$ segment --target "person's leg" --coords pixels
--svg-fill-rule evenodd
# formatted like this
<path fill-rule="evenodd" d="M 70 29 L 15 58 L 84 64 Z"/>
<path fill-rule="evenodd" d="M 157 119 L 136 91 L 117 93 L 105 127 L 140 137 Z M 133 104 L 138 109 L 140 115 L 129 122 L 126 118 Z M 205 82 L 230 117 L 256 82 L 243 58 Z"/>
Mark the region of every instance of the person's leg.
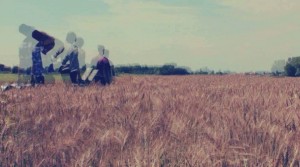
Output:
<path fill-rule="evenodd" d="M 34 86 L 35 83 L 42 84 L 44 84 L 44 78 L 42 72 L 43 74 L 43 67 L 41 55 L 41 48 L 37 46 L 36 46 L 32 53 L 32 77 L 31 82 Z"/>
<path fill-rule="evenodd" d="M 97 68 L 98 71 L 94 78 L 95 83 L 99 83 L 98 82 L 102 83 L 102 69 L 101 68 Z"/>
<path fill-rule="evenodd" d="M 44 84 L 45 83 L 45 79 L 43 75 L 40 75 L 35 77 L 37 85 L 38 84 Z"/>
<path fill-rule="evenodd" d="M 70 72 L 70 78 L 72 83 L 75 84 L 77 83 L 77 75 L 78 75 L 77 71 L 73 71 L 75 72 Z"/>
<path fill-rule="evenodd" d="M 99 82 L 100 80 L 100 78 L 97 74 L 94 78 L 95 83 Z"/>
<path fill-rule="evenodd" d="M 112 79 L 112 75 L 110 66 L 108 63 L 106 66 L 106 80 L 107 84 L 110 84 Z"/>
<path fill-rule="evenodd" d="M 83 84 L 84 82 L 81 77 L 81 75 L 80 71 L 77 71 L 77 80 L 79 84 Z"/>
<path fill-rule="evenodd" d="M 34 86 L 36 82 L 35 79 L 34 75 L 32 73 L 30 81 L 31 85 L 33 85 Z"/>
<path fill-rule="evenodd" d="M 104 62 L 101 67 L 101 83 L 102 85 L 106 85 L 108 82 L 107 83 L 106 69 L 106 65 Z"/>
<path fill-rule="evenodd" d="M 102 85 L 106 85 L 106 81 L 105 77 L 100 77 L 100 81 Z"/>

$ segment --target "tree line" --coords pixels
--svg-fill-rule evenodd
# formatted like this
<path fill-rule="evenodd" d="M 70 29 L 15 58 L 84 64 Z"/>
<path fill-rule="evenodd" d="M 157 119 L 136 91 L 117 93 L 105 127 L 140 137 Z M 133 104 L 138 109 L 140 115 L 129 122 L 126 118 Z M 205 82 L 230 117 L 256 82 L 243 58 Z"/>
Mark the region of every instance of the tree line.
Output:
<path fill-rule="evenodd" d="M 286 60 L 277 60 L 274 62 L 272 67 L 271 70 L 273 74 L 274 75 L 278 76 L 279 75 L 283 76 L 298 77 L 300 76 L 300 57 L 290 57 L 292 58 L 288 58 L 286 62 Z"/>
<path fill-rule="evenodd" d="M 227 71 L 218 71 L 216 72 L 207 68 L 205 68 L 195 71 L 190 70 L 189 68 L 183 67 L 179 67 L 175 64 L 164 64 L 166 65 L 158 66 L 134 65 L 122 65 L 114 67 L 114 71 L 116 75 L 127 74 L 148 75 L 190 75 L 194 74 L 203 75 L 215 75 L 213 74 L 220 75 L 228 74 L 231 72 Z M 26 74 L 30 75 L 31 71 L 30 67 L 26 69 L 20 68 L 17 66 L 10 67 L 3 64 L 0 64 L 0 71 L 1 73 Z M 54 69 L 52 68 L 54 67 L 50 66 L 44 68 L 44 72 L 45 74 L 50 73 L 59 73 L 58 69 Z M 81 71 L 85 71 L 86 70 L 86 66 L 84 66 L 81 70 Z"/>

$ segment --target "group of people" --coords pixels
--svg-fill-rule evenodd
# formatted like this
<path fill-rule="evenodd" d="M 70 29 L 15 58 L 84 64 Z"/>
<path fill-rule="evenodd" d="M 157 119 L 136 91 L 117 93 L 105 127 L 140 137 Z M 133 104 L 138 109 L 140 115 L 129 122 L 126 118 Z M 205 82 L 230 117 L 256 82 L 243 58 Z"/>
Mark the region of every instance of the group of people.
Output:
<path fill-rule="evenodd" d="M 20 68 L 26 68 L 31 67 L 31 80 L 30 78 L 31 84 L 45 84 L 45 78 L 43 74 L 44 70 L 43 61 L 45 64 L 45 60 L 50 59 L 51 62 L 47 64 L 49 68 L 57 69 L 63 75 L 69 75 L 70 79 L 73 84 L 83 85 L 88 84 L 91 82 L 98 82 L 103 85 L 110 84 L 114 75 L 113 64 L 108 58 L 110 52 L 103 46 L 99 44 L 98 49 L 99 54 L 92 61 L 90 66 L 86 67 L 85 62 L 85 53 L 82 47 L 84 43 L 83 38 L 79 37 L 73 32 L 68 33 L 66 39 L 66 44 L 57 39 L 43 32 L 39 31 L 32 27 L 22 24 L 19 28 L 20 32 L 26 36 L 25 40 L 23 40 L 23 47 L 20 48 Z M 82 66 L 85 66 L 86 70 L 82 72 Z"/>

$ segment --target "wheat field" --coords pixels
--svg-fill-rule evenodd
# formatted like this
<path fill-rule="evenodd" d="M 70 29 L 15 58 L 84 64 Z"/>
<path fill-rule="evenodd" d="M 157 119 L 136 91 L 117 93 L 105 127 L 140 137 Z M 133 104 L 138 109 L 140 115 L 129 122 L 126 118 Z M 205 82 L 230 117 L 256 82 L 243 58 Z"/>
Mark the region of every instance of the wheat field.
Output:
<path fill-rule="evenodd" d="M 300 110 L 300 78 L 279 78 L 237 75 L 227 75 L 225 76 L 121 76 L 116 78 L 113 84 L 109 86 L 91 85 L 87 87 L 76 87 L 62 83 L 50 84 L 34 88 L 28 88 L 21 90 L 9 90 L 0 94 L 0 166 L 92 166 L 154 166 L 183 166 L 224 167 L 235 166 L 239 167 L 262 166 L 300 166 L 300 136 L 299 132 Z"/>

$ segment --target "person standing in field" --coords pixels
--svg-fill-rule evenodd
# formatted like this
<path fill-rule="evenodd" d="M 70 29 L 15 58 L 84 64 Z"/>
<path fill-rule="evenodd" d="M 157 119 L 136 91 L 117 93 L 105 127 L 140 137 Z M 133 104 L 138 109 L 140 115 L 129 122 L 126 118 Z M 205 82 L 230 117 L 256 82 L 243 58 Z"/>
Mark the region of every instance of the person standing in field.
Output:
<path fill-rule="evenodd" d="M 37 46 L 34 47 L 32 54 L 32 69 L 31 80 L 31 84 L 33 85 L 37 83 L 38 84 L 43 84 L 45 83 L 45 79 L 43 75 L 43 70 L 44 70 L 42 62 L 41 53 L 42 47 L 37 45 Z"/>
<path fill-rule="evenodd" d="M 32 85 L 39 84 L 44 84 L 45 80 L 43 73 L 44 71 L 42 56 L 42 55 L 47 56 L 53 58 L 57 58 L 64 50 L 64 46 L 63 46 L 61 41 L 51 36 L 44 32 L 38 30 L 31 26 L 26 25 L 22 23 L 19 27 L 19 32 L 27 37 L 24 41 L 23 39 L 23 44 L 19 51 L 20 62 L 20 66 L 28 68 L 31 66 L 31 83 Z M 27 61 L 27 60 L 31 58 L 31 62 Z"/>
<path fill-rule="evenodd" d="M 64 65 L 65 67 L 68 61 L 69 63 L 69 73 L 71 81 L 74 84 L 79 84 L 81 82 L 80 67 L 79 61 L 78 58 L 79 51 L 78 50 L 78 46 L 82 45 L 82 44 L 77 42 L 75 33 L 72 33 L 72 37 L 74 40 L 74 42 L 67 53 L 66 57 L 63 59 L 62 64 L 62 68 Z M 78 41 L 81 42 L 81 40 Z"/>
<path fill-rule="evenodd" d="M 95 82 L 101 81 L 99 82 L 103 85 L 110 84 L 112 80 L 112 75 L 110 63 L 109 59 L 107 58 L 105 54 L 105 50 L 104 46 L 100 45 L 98 47 L 99 57 L 100 57 L 96 65 L 96 68 L 98 71 L 97 75 L 95 77 Z"/>

